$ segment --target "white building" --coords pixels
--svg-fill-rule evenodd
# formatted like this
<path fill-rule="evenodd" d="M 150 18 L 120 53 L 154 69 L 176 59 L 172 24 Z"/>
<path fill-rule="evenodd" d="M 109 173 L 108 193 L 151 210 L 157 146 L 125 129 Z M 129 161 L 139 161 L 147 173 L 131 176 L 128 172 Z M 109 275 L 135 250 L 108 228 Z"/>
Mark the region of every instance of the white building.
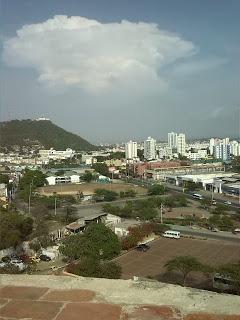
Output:
<path fill-rule="evenodd" d="M 230 144 L 231 148 L 230 146 L 231 150 L 230 151 L 233 156 L 239 156 L 240 154 L 240 144 L 236 141 L 231 141 Z"/>
<path fill-rule="evenodd" d="M 185 134 L 181 133 L 177 136 L 177 150 L 178 154 L 183 155 L 184 157 L 186 150 L 186 145 Z"/>
<path fill-rule="evenodd" d="M 209 144 L 210 155 L 213 155 L 215 143 L 215 138 L 211 138 Z"/>
<path fill-rule="evenodd" d="M 134 142 L 130 140 L 130 141 L 125 144 L 125 158 L 128 159 L 133 159 L 137 158 L 137 142 Z"/>
<path fill-rule="evenodd" d="M 201 149 L 196 152 L 190 152 L 186 153 L 187 158 L 189 158 L 191 160 L 196 160 L 205 159 L 207 156 L 207 150 L 205 149 Z"/>
<path fill-rule="evenodd" d="M 224 145 L 228 145 L 230 143 L 230 139 L 228 138 L 224 138 L 222 141 L 222 142 Z"/>
<path fill-rule="evenodd" d="M 214 158 L 223 160 L 224 161 L 229 160 L 230 158 L 230 153 L 231 151 L 230 144 L 226 144 L 220 143 L 218 145 L 214 146 L 214 153 L 213 151 Z"/>
<path fill-rule="evenodd" d="M 78 175 L 73 175 L 69 176 L 65 175 L 63 176 L 50 176 L 46 178 L 48 185 L 66 184 L 73 183 L 79 183 L 80 181 L 80 176 Z"/>
<path fill-rule="evenodd" d="M 169 133 L 168 134 L 168 144 L 169 148 L 174 149 L 172 148 L 177 148 L 177 140 L 178 136 L 177 133 L 173 132 Z"/>
<path fill-rule="evenodd" d="M 39 154 L 41 158 L 45 159 L 60 160 L 68 159 L 72 158 L 75 154 L 75 151 L 70 148 L 68 148 L 64 151 L 57 151 L 52 148 L 48 150 L 39 150 Z"/>
<path fill-rule="evenodd" d="M 145 141 L 144 142 L 144 158 L 147 160 L 155 160 L 156 158 L 156 140 L 150 137 L 147 137 L 149 138 Z"/>

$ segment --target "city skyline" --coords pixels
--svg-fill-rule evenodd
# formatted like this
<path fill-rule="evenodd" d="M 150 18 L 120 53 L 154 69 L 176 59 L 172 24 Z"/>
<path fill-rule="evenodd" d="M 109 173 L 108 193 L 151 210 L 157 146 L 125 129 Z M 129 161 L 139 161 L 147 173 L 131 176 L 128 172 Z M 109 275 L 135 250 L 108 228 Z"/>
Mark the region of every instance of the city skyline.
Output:
<path fill-rule="evenodd" d="M 3 1 L 1 3 L 2 16 L 0 40 L 1 68 L 1 121 L 12 119 L 34 118 L 45 116 L 64 128 L 81 136 L 94 143 L 135 140 L 142 141 L 150 135 L 158 139 L 165 139 L 168 131 L 184 132 L 189 139 L 220 136 L 239 137 L 239 54 L 238 36 L 240 29 L 238 17 L 240 6 L 239 1 L 205 1 L 201 4 L 190 2 L 145 0 L 134 2 L 123 1 L 114 3 L 104 0 L 100 6 L 98 1 L 57 1 L 42 1 L 41 5 L 35 1 Z"/>

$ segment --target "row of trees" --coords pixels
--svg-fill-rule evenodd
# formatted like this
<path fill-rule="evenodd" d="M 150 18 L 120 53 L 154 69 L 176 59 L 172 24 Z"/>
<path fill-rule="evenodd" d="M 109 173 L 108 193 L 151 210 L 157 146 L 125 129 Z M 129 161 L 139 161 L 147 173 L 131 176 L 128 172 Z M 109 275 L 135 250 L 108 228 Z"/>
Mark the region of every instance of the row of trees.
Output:
<path fill-rule="evenodd" d="M 99 202 L 100 201 L 105 201 L 110 202 L 115 200 L 119 197 L 121 198 L 134 197 L 136 196 L 136 192 L 132 189 L 127 190 L 125 191 L 121 191 L 118 193 L 114 191 L 101 188 L 99 188 L 95 190 L 94 195 L 94 200 Z"/>
<path fill-rule="evenodd" d="M 128 250 L 137 246 L 139 243 L 152 234 L 160 235 L 167 230 L 170 228 L 166 225 L 157 223 L 145 223 L 138 226 L 133 227 L 129 228 L 129 234 L 125 237 L 123 238 L 122 243 L 122 249 L 124 250 Z"/>
<path fill-rule="evenodd" d="M 188 276 L 193 272 L 200 272 L 211 277 L 217 272 L 222 278 L 231 279 L 232 286 L 232 290 L 238 294 L 240 294 L 240 261 L 237 263 L 233 263 L 222 265 L 223 266 L 214 267 L 201 263 L 196 257 L 190 256 L 178 256 L 168 261 L 165 265 L 167 271 L 172 272 L 180 272 L 182 275 L 182 285 L 185 286 L 187 281 Z"/>

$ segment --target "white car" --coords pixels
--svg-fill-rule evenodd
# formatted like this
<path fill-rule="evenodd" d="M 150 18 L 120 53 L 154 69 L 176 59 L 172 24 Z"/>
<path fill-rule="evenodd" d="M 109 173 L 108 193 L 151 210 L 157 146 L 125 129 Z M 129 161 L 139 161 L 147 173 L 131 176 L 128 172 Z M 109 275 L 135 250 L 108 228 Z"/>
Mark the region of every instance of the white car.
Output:
<path fill-rule="evenodd" d="M 229 201 L 225 201 L 224 204 L 229 205 L 233 204 Z"/>

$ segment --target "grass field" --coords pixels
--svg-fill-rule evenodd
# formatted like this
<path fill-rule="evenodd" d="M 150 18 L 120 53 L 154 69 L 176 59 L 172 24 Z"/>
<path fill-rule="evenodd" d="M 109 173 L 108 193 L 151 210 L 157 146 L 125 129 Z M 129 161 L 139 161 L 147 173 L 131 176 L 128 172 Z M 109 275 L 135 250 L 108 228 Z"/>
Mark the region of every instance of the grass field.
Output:
<path fill-rule="evenodd" d="M 180 274 L 167 273 L 164 264 L 169 260 L 177 256 L 184 255 L 189 255 L 194 256 L 200 260 L 201 262 L 209 265 L 216 266 L 230 262 L 235 262 L 240 260 L 240 245 L 216 240 L 204 240 L 181 238 L 178 240 L 161 238 L 154 241 L 150 244 L 151 248 L 146 252 L 140 252 L 133 250 L 115 259 L 122 267 L 122 279 L 129 279 L 134 276 L 145 277 L 151 276 L 163 282 L 180 283 L 181 279 Z M 197 274 L 193 274 L 189 280 L 188 284 L 200 288 L 210 288 L 210 283 L 206 279 L 206 278 Z"/>
<path fill-rule="evenodd" d="M 117 192 L 124 191 L 131 189 L 135 190 L 138 194 L 146 194 L 148 190 L 142 187 L 131 184 L 125 183 L 109 183 L 111 184 L 105 183 L 106 184 L 100 183 L 83 183 L 81 184 L 66 184 L 51 186 L 47 186 L 39 188 L 38 190 L 41 194 L 46 195 L 51 195 L 55 192 L 58 194 L 62 194 L 75 195 L 80 193 L 81 192 L 85 195 L 89 195 L 93 194 L 95 189 L 101 188 Z"/>

